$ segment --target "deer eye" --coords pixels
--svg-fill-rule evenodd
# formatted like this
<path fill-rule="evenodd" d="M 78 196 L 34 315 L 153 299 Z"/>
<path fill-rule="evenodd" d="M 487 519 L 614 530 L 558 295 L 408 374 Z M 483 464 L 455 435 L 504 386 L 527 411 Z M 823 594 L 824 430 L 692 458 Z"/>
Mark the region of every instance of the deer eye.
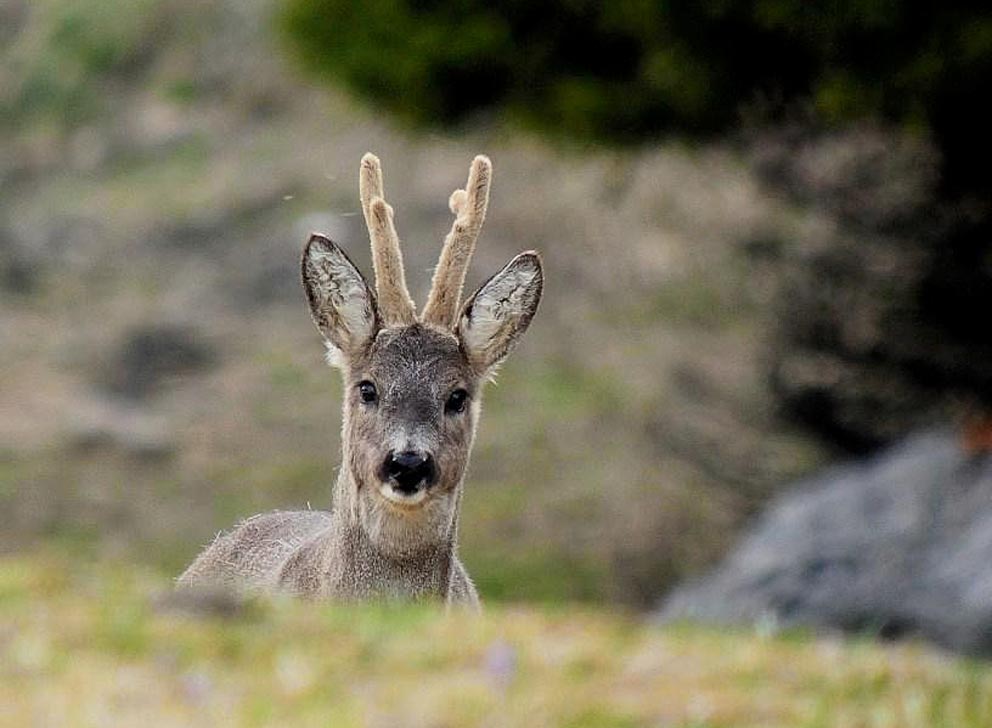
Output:
<path fill-rule="evenodd" d="M 378 396 L 376 388 L 372 382 L 366 380 L 358 383 L 359 395 L 363 403 L 372 404 L 378 400 Z"/>
<path fill-rule="evenodd" d="M 445 412 L 448 414 L 454 414 L 463 412 L 465 408 L 468 398 L 468 392 L 464 389 L 460 388 L 453 391 L 449 396 L 445 404 Z"/>

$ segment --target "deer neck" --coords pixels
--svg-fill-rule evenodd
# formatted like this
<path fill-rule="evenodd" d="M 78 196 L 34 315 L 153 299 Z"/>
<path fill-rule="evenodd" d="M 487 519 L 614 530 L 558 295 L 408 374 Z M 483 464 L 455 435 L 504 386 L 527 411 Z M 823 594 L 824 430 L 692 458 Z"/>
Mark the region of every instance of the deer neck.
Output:
<path fill-rule="evenodd" d="M 377 543 L 373 542 L 364 528 L 352 525 L 342 529 L 336 551 L 340 559 L 335 588 L 338 593 L 361 598 L 374 597 L 397 598 L 446 598 L 449 590 L 454 553 L 451 544 L 436 544 L 417 551 L 400 555 L 384 552 Z"/>
<path fill-rule="evenodd" d="M 461 502 L 461 482 L 446 495 L 430 500 L 420 509 L 404 511 L 385 502 L 373 491 L 379 484 L 359 482 L 349 468 L 342 467 L 334 491 L 333 515 L 337 532 L 346 535 L 351 544 L 360 544 L 367 556 L 379 556 L 397 563 L 427 562 L 447 566 L 454 555 L 458 526 L 458 512 Z"/>
<path fill-rule="evenodd" d="M 349 473 L 342 468 L 335 490 L 337 496 L 332 513 L 333 523 L 326 545 L 327 589 L 338 597 L 357 599 L 380 598 L 447 598 L 455 555 L 454 534 L 454 518 L 450 530 L 439 539 L 424 539 L 411 524 L 396 520 L 394 514 L 379 512 L 368 505 L 370 494 L 362 494 Z"/>

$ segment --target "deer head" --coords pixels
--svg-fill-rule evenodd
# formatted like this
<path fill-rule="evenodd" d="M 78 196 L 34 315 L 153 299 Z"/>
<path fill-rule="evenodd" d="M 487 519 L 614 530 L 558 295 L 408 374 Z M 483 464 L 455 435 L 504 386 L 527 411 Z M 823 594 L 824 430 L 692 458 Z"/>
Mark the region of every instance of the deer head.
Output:
<path fill-rule="evenodd" d="M 492 165 L 484 155 L 473 159 L 466 187 L 455 191 L 448 202 L 455 219 L 441 252 L 426 305 L 418 317 L 406 285 L 403 263 L 391 207 L 385 202 L 379 159 L 366 153 L 360 167 L 360 196 L 371 244 L 376 286 L 374 291 L 341 248 L 323 236 L 312 234 L 302 256 L 302 278 L 313 319 L 324 339 L 330 363 L 340 368 L 344 379 L 343 426 L 343 462 L 335 495 L 335 511 L 365 531 L 379 549 L 395 555 L 410 554 L 433 544 L 453 542 L 464 475 L 480 411 L 482 388 L 527 328 L 540 302 L 543 280 L 540 257 L 534 252 L 520 253 L 462 304 L 460 300 L 466 271 L 486 214 Z"/>

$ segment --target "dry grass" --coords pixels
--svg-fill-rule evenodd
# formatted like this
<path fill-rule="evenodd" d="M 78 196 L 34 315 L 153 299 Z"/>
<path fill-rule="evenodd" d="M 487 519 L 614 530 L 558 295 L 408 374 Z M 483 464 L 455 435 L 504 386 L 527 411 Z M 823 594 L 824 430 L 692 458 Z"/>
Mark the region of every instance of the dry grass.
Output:
<path fill-rule="evenodd" d="M 429 726 L 619 726 L 883 728 L 983 728 L 992 722 L 992 667 L 941 655 L 916 646 L 885 647 L 800 636 L 776 637 L 652 626 L 626 616 L 579 609 L 490 608 L 482 618 L 411 606 L 339 607 L 290 602 L 253 602 L 227 618 L 184 615 L 156 607 L 169 584 L 160 574 L 117 563 L 72 567 L 64 552 L 47 552 L 0 561 L 0 724 L 14 726 Z"/>

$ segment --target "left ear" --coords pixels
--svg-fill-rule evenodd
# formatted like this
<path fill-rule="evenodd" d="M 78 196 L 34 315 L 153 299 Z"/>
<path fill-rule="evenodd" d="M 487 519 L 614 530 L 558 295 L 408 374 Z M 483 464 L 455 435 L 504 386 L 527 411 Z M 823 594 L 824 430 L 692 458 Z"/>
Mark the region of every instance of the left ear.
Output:
<path fill-rule="evenodd" d="M 537 252 L 524 252 L 515 257 L 498 273 L 481 286 L 465 304 L 459 317 L 457 331 L 463 350 L 473 368 L 481 374 L 490 371 L 503 360 L 526 330 L 539 305 L 543 287 L 543 274 L 541 261 Z"/>

